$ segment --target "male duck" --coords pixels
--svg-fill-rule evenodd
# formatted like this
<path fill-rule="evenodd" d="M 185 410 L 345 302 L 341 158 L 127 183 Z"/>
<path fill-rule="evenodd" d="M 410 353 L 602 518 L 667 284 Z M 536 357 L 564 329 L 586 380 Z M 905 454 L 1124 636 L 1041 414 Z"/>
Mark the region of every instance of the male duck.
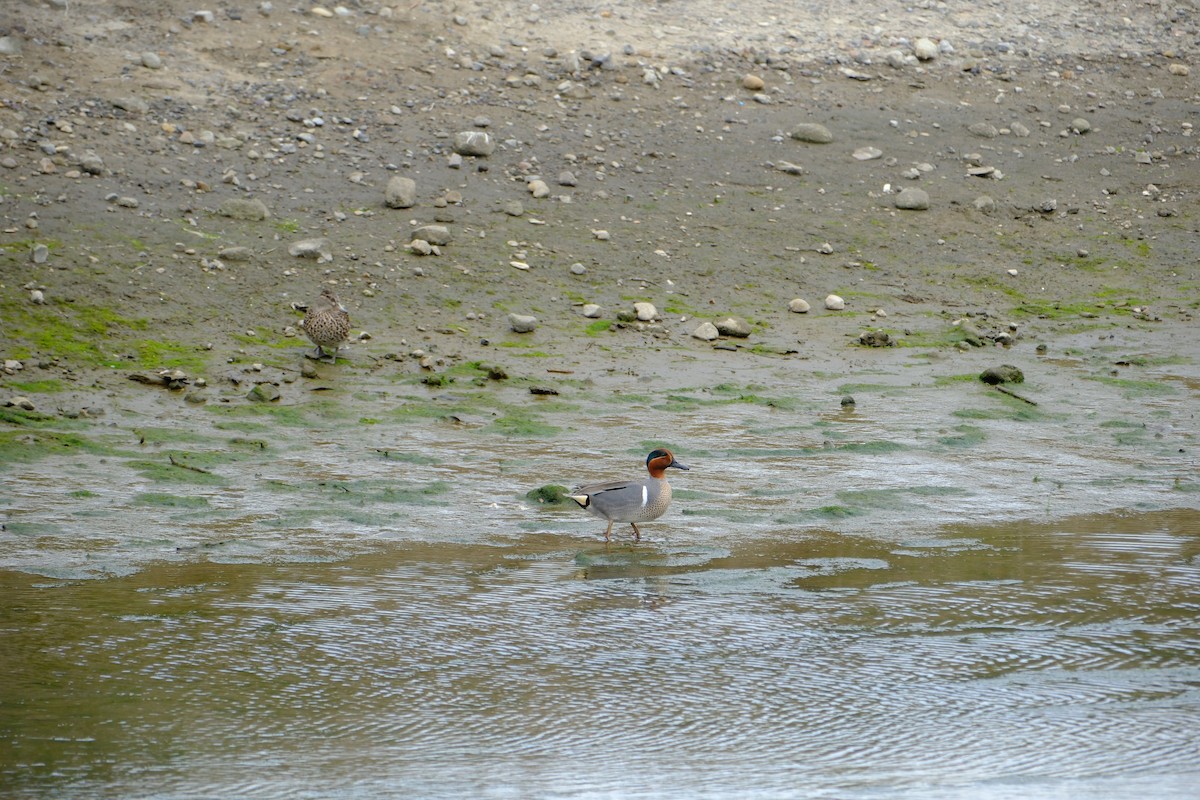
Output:
<path fill-rule="evenodd" d="M 645 463 L 650 477 L 639 481 L 615 481 L 580 487 L 568 496 L 582 508 L 603 519 L 609 520 L 604 539 L 609 542 L 614 522 L 629 522 L 633 528 L 635 540 L 640 541 L 640 532 L 636 523 L 654 520 L 666 513 L 673 491 L 664 476 L 666 468 L 690 469 L 677 461 L 668 449 L 654 449 L 648 456 Z"/>

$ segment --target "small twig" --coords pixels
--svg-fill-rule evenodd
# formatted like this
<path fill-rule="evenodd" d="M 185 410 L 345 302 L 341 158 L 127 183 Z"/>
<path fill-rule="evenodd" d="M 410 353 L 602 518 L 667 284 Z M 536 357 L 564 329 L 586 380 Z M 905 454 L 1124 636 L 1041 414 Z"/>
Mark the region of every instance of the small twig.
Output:
<path fill-rule="evenodd" d="M 211 471 L 201 468 L 176 461 L 173 455 L 169 453 L 169 460 L 172 465 L 184 469 L 207 475 L 213 475 Z"/>
<path fill-rule="evenodd" d="M 1022 396 L 997 384 L 994 388 L 998 391 L 1021 401 L 1033 406 L 1037 406 L 1038 403 Z"/>

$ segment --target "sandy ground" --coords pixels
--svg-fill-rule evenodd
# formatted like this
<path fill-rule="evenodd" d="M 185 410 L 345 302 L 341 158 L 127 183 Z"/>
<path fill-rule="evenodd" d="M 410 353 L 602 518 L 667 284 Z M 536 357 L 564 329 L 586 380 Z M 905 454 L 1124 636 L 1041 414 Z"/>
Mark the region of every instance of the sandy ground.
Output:
<path fill-rule="evenodd" d="M 716 383 L 757 359 L 792 359 L 835 374 L 911 363 L 912 346 L 947 355 L 979 344 L 1017 366 L 1122 332 L 1136 332 L 1142 359 L 1195 363 L 1197 193 L 1196 7 L 1174 3 L 956 4 L 850 3 L 829 14 L 825 4 L 666 2 L 551 8 L 525 4 L 226 4 L 201 14 L 191 2 L 5 3 L 0 29 L 16 52 L 0 61 L 1 349 L 10 362 L 0 400 L 24 395 L 41 413 L 69 413 L 134 402 L 147 389 L 127 376 L 177 368 L 208 385 L 195 399 L 241 402 L 249 383 L 270 382 L 294 400 L 305 347 L 294 306 L 333 284 L 365 337 L 320 375 L 355 381 L 433 374 L 473 359 L 528 373 L 530 350 L 542 353 L 537 375 L 685 370 L 670 381 Z M 751 336 L 708 343 L 690 335 L 701 322 L 725 315 L 746 319 Z M 496 149 L 487 157 L 454 158 L 454 138 L 460 131 L 486 131 Z M 451 240 L 426 257 L 408 250 L 413 228 L 444 224 Z M 384 187 L 396 175 L 416 181 L 413 207 L 387 208 Z M 223 203 L 259 199 L 269 213 L 262 221 L 226 217 Z M 317 236 L 328 240 L 326 261 L 292 257 L 289 246 Z M 637 300 L 654 304 L 662 318 L 649 324 L 616 324 Z M 834 141 L 811 145 L 789 136 L 802 122 L 824 125 Z M 875 328 L 902 346 L 867 352 L 857 337 Z M 897 209 L 904 187 L 927 192 L 928 210 Z M 535 333 L 513 334 L 509 313 L 537 316 Z M 845 298 L 844 311 L 824 310 L 829 293 Z M 807 315 L 788 312 L 794 297 L 813 305 Z M 599 321 L 581 316 L 588 302 L 601 306 Z M 531 195 L 534 178 L 544 179 L 549 196 Z M 924 36 L 936 57 L 915 58 Z"/>

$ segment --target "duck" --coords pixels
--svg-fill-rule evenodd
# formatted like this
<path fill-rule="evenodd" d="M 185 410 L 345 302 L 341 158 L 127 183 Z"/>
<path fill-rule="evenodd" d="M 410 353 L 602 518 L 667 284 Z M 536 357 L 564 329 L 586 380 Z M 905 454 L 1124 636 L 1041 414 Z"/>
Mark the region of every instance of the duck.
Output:
<path fill-rule="evenodd" d="M 605 534 L 605 542 L 610 541 L 614 522 L 628 522 L 633 528 L 635 541 L 640 541 L 640 532 L 637 523 L 655 520 L 666 512 L 672 496 L 671 487 L 664 476 L 666 468 L 674 468 L 686 471 L 690 468 L 678 462 L 669 449 L 655 449 L 648 454 L 645 464 L 650 477 L 641 480 L 615 481 L 595 484 L 579 487 L 568 497 L 590 513 L 609 522 Z"/>
<path fill-rule="evenodd" d="M 327 349 L 330 362 L 335 364 L 338 348 L 348 340 L 350 328 L 350 319 L 346 308 L 341 304 L 333 290 L 327 287 L 321 291 L 317 300 L 308 307 L 300 326 L 317 348 L 311 358 L 320 360 L 325 357 Z"/>

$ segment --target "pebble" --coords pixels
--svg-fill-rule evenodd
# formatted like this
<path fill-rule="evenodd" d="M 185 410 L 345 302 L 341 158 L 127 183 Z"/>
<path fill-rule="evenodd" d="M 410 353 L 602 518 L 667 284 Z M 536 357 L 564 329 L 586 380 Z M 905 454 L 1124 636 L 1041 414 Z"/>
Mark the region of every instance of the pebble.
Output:
<path fill-rule="evenodd" d="M 720 334 L 715 325 L 710 321 L 703 322 L 692 331 L 691 336 L 704 341 L 712 341 L 719 338 Z"/>
<path fill-rule="evenodd" d="M 39 243 L 34 245 L 31 251 L 31 259 L 33 263 L 40 264 L 46 263 L 49 255 L 49 249 L 47 245 Z"/>
<path fill-rule="evenodd" d="M 973 204 L 975 209 L 980 212 L 986 214 L 991 214 L 995 212 L 996 206 L 995 200 L 989 196 L 985 195 L 981 195 L 975 199 Z"/>
<path fill-rule="evenodd" d="M 0 39 L 0 55 L 7 56 L 14 56 L 21 54 L 21 40 L 13 36 L 2 36 Z"/>
<path fill-rule="evenodd" d="M 541 199 L 549 196 L 550 192 L 550 188 L 546 182 L 540 179 L 536 178 L 530 180 L 527 185 L 527 188 L 533 198 L 537 199 Z"/>
<path fill-rule="evenodd" d="M 795 313 L 807 313 L 811 307 L 807 301 L 801 298 L 795 298 L 788 303 L 788 310 Z"/>
<path fill-rule="evenodd" d="M 825 298 L 824 303 L 825 308 L 829 310 L 844 310 L 846 305 L 843 298 L 835 294 L 830 294 Z"/>
<path fill-rule="evenodd" d="M 495 148 L 495 142 L 487 132 L 481 131 L 464 131 L 456 134 L 454 141 L 454 151 L 460 155 L 467 156 L 485 157 L 491 155 Z"/>
<path fill-rule="evenodd" d="M 571 274 L 581 276 L 587 273 L 587 267 L 581 263 L 577 262 L 572 264 L 569 270 Z"/>
<path fill-rule="evenodd" d="M 760 76 L 752 74 L 747 74 L 742 79 L 742 87 L 751 91 L 761 91 L 765 86 L 765 82 Z"/>
<path fill-rule="evenodd" d="M 1087 119 L 1081 118 L 1076 118 L 1071 121 L 1070 130 L 1074 133 L 1081 135 L 1088 133 L 1091 129 L 1091 124 Z"/>
<path fill-rule="evenodd" d="M 578 181 L 575 175 L 570 170 L 564 170 L 558 174 L 557 181 L 558 185 L 566 187 L 575 187 Z"/>
<path fill-rule="evenodd" d="M 39 289 L 34 289 L 30 291 L 30 299 L 32 303 L 39 305 L 45 304 L 45 300 L 43 291 Z"/>
<path fill-rule="evenodd" d="M 598 318 L 601 316 L 602 310 L 600 306 L 593 303 L 583 305 L 582 310 L 583 317 L 592 318 Z"/>
<path fill-rule="evenodd" d="M 1168 72 L 1174 76 L 1188 76 L 1190 73 L 1190 69 L 1187 65 L 1178 63 L 1173 63 L 1168 66 Z"/>
<path fill-rule="evenodd" d="M 659 318 L 658 310 L 652 303 L 646 302 L 634 302 L 634 310 L 638 321 L 647 322 L 653 321 Z"/>
<path fill-rule="evenodd" d="M 28 411 L 35 411 L 35 406 L 29 398 L 22 396 L 17 396 L 6 401 L 5 405 L 8 407 L 16 407 Z"/>
<path fill-rule="evenodd" d="M 833 136 L 830 130 L 824 125 L 817 123 L 802 123 L 795 126 L 789 135 L 792 139 L 807 143 L 826 144 L 833 142 Z"/>
<path fill-rule="evenodd" d="M 834 249 L 831 243 L 826 242 L 817 247 L 817 252 L 821 254 L 829 255 L 834 253 Z"/>
<path fill-rule="evenodd" d="M 511 329 L 515 332 L 520 333 L 526 333 L 534 331 L 538 327 L 538 322 L 537 318 L 533 316 L 510 313 L 507 318 Z"/>
<path fill-rule="evenodd" d="M 514 217 L 521 217 L 524 213 L 524 209 L 522 203 L 517 200 L 507 200 L 502 204 L 501 209 L 506 215 Z"/>
<path fill-rule="evenodd" d="M 999 130 L 992 124 L 983 122 L 968 125 L 968 131 L 973 135 L 982 138 L 996 138 L 999 134 Z"/>
<path fill-rule="evenodd" d="M 895 207 L 904 210 L 927 210 L 930 206 L 930 199 L 928 193 L 922 189 L 914 188 L 904 188 L 895 196 Z"/>
<path fill-rule="evenodd" d="M 10 374 L 14 374 L 14 373 L 22 370 L 24 365 L 21 361 L 14 359 L 6 359 L 4 362 L 3 369 L 5 373 Z"/>
<path fill-rule="evenodd" d="M 751 327 L 747 321 L 739 317 L 733 316 L 726 316 L 714 320 L 713 323 L 720 334 L 733 337 L 742 338 L 748 337 L 751 333 Z"/>
<path fill-rule="evenodd" d="M 416 204 L 417 185 L 414 179 L 404 176 L 394 176 L 388 180 L 385 190 L 385 204 L 390 208 L 410 208 Z"/>
<path fill-rule="evenodd" d="M 140 59 L 142 65 L 148 69 L 157 70 L 162 68 L 162 61 L 159 55 L 152 51 L 148 51 L 141 54 Z"/>
<path fill-rule="evenodd" d="M 862 161 L 878 159 L 882 157 L 882 151 L 875 147 L 871 146 L 857 148 L 853 153 L 853 157 L 857 160 Z"/>

